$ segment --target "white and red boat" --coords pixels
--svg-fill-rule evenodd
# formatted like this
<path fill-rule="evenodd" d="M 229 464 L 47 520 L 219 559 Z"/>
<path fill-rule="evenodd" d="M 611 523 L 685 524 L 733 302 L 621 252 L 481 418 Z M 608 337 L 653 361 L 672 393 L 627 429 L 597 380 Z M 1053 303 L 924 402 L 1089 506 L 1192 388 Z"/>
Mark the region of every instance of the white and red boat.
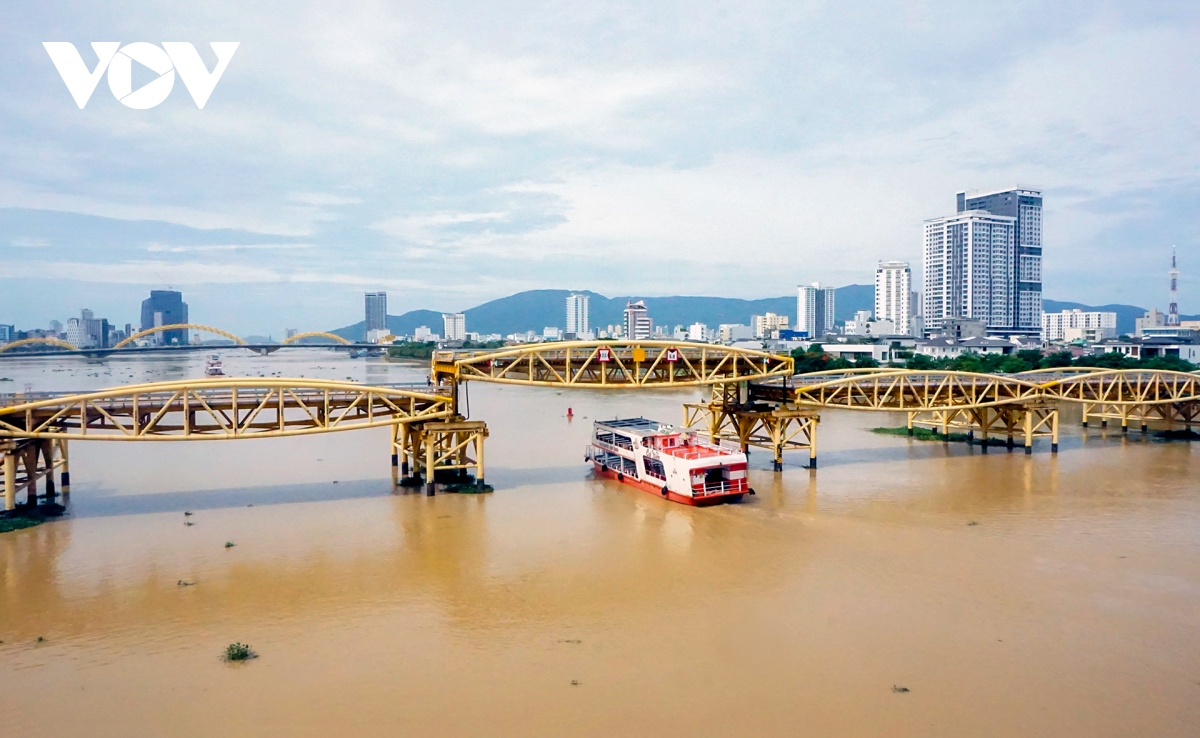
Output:
<path fill-rule="evenodd" d="M 747 456 L 739 450 L 702 441 L 693 431 L 677 428 L 642 418 L 595 421 L 591 443 L 584 457 L 594 463 L 597 476 L 609 477 L 676 502 L 692 505 L 704 505 L 738 501 L 747 493 L 753 494 L 747 483 Z"/>

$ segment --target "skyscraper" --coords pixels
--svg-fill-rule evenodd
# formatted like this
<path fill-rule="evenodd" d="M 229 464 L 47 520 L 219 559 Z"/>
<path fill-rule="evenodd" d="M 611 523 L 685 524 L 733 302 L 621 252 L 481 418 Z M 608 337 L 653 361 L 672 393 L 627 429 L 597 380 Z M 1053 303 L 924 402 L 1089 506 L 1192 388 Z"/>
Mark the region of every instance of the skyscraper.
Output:
<path fill-rule="evenodd" d="M 821 288 L 819 283 L 815 282 L 810 286 L 800 286 L 798 290 L 796 330 L 807 333 L 810 338 L 818 338 L 835 330 L 835 290 L 831 288 Z"/>
<path fill-rule="evenodd" d="M 1013 332 L 1015 303 L 1013 296 L 1016 285 L 1012 271 L 1014 262 L 1016 218 L 994 215 L 982 210 L 973 210 L 926 221 L 924 227 L 924 326 L 927 333 L 939 332 L 948 317 L 982 321 L 990 332 L 1005 334 Z M 1038 314 L 1040 335 L 1040 296 Z"/>
<path fill-rule="evenodd" d="M 444 329 L 444 338 L 448 341 L 461 341 L 465 340 L 465 316 L 462 312 L 452 314 L 442 314 Z"/>
<path fill-rule="evenodd" d="M 581 294 L 571 294 L 566 299 L 566 320 L 565 333 L 572 334 L 579 336 L 589 332 L 589 296 Z"/>
<path fill-rule="evenodd" d="M 1040 333 L 1042 309 L 1042 194 L 1040 190 L 1021 188 L 981 193 L 957 192 L 957 212 L 962 213 L 974 210 L 982 210 L 994 215 L 1014 218 L 1014 249 L 1010 264 L 1010 292 L 1012 323 L 1007 326 L 995 326 L 995 333 L 1035 335 Z"/>
<path fill-rule="evenodd" d="M 364 333 L 374 330 L 387 330 L 387 292 L 370 292 L 365 294 L 365 320 Z"/>
<path fill-rule="evenodd" d="M 911 268 L 908 262 L 888 261 L 878 263 L 875 279 L 874 319 L 878 321 L 885 320 L 892 321 L 898 334 L 909 332 L 912 313 Z"/>
<path fill-rule="evenodd" d="M 653 331 L 653 323 L 649 316 L 644 301 L 640 300 L 636 302 L 628 302 L 624 314 L 624 330 L 626 338 L 636 340 L 649 339 Z"/>
<path fill-rule="evenodd" d="M 171 290 L 152 290 L 149 298 L 143 301 L 141 307 L 141 330 L 167 325 L 184 324 L 188 322 L 188 305 L 184 303 L 180 292 Z M 152 338 L 155 343 L 185 345 L 189 342 L 188 329 L 175 329 L 154 334 Z"/>

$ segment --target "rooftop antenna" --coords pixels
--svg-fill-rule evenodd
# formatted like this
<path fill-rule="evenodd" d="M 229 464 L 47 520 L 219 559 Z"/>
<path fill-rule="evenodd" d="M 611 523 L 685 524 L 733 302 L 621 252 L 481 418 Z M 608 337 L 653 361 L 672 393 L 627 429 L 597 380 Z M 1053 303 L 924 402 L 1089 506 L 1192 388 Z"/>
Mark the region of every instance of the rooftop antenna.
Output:
<path fill-rule="evenodd" d="M 1179 272 L 1177 268 L 1175 247 L 1173 245 L 1172 250 L 1172 264 L 1169 272 L 1170 284 L 1170 298 L 1167 321 L 1167 326 L 1178 326 L 1180 322 L 1177 299 L 1177 281 Z"/>

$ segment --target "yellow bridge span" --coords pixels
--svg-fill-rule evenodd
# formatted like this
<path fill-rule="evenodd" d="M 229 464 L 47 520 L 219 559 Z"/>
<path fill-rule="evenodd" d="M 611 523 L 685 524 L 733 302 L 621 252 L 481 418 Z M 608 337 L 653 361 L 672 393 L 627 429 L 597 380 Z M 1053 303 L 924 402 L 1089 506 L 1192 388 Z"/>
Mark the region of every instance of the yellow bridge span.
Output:
<path fill-rule="evenodd" d="M 1026 453 L 1030 453 L 1035 436 L 1050 436 L 1052 453 L 1058 449 L 1060 403 L 1080 404 L 1085 427 L 1091 419 L 1120 421 L 1124 433 L 1131 423 L 1140 423 L 1143 433 L 1151 422 L 1162 423 L 1170 430 L 1200 425 L 1200 374 L 1152 370 L 1046 369 L 1014 375 L 997 375 L 962 372 L 891 369 L 839 370 L 802 375 L 740 387 L 715 387 L 708 402 L 685 405 L 685 425 L 703 427 L 710 435 L 739 441 L 744 446 L 760 446 L 774 450 L 777 469 L 782 464 L 782 450 L 802 447 L 810 452 L 810 466 L 815 467 L 817 411 L 823 408 L 905 412 L 910 436 L 917 425 L 936 429 L 947 439 L 952 428 L 965 431 L 971 442 L 978 431 L 984 452 L 992 435 L 1005 435 L 1007 447 L 1012 448 L 1014 436 L 1023 436 Z"/>
<path fill-rule="evenodd" d="M 469 468 L 482 486 L 485 424 L 458 415 L 458 383 L 476 381 L 523 385 L 609 389 L 710 387 L 708 401 L 684 404 L 684 425 L 702 428 L 710 435 L 772 450 L 779 470 L 785 449 L 808 449 L 811 469 L 816 467 L 816 431 L 820 408 L 905 412 L 910 434 L 915 426 L 932 426 L 948 438 L 951 427 L 981 434 L 985 452 L 989 436 L 1023 436 L 1027 453 L 1035 436 L 1049 435 L 1057 452 L 1059 404 L 1066 402 L 1082 405 L 1083 422 L 1120 420 L 1124 432 L 1130 423 L 1165 423 L 1167 428 L 1200 426 L 1200 374 L 1142 370 L 1057 370 L 1008 375 L 890 369 L 836 371 L 792 376 L 793 360 L 766 352 L 684 342 L 620 341 L 538 344 L 487 351 L 434 352 L 429 386 L 369 385 L 310 379 L 224 377 L 125 386 L 85 393 L 0 396 L 0 453 L 3 457 L 6 508 L 13 508 L 17 487 L 24 486 L 35 503 L 37 480 L 46 477 L 47 493 L 53 498 L 53 470 L 61 467 L 64 491 L 69 486 L 68 440 L 142 441 L 243 439 L 293 436 L 384 426 L 392 427 L 392 470 L 412 483 L 419 472 L 430 494 L 435 481 L 462 481 Z"/>
<path fill-rule="evenodd" d="M 68 440 L 137 441 L 221 440 L 296 436 L 384 426 L 392 427 L 393 467 L 397 467 L 398 456 L 404 454 L 403 470 L 406 477 L 410 461 L 424 464 L 428 480 L 439 472 L 474 469 L 481 484 L 483 478 L 482 441 L 487 432 L 482 422 L 468 422 L 457 415 L 455 397 L 434 388 L 393 385 L 371 386 L 356 383 L 307 379 L 254 378 L 215 378 L 121 386 L 89 393 L 50 393 L 6 396 L 0 403 L 0 453 L 3 457 L 6 510 L 14 507 L 17 487 L 25 486 L 36 503 L 36 480 L 47 477 L 47 492 L 53 497 L 53 469 L 62 468 L 64 490 L 69 489 Z"/>
<path fill-rule="evenodd" d="M 791 357 L 760 351 L 697 343 L 643 340 L 639 341 L 561 342 L 531 344 L 486 351 L 438 351 L 434 353 L 432 373 L 435 384 L 443 385 L 466 381 L 482 381 L 524 385 L 610 389 L 686 387 L 761 380 L 790 376 L 795 368 Z"/>

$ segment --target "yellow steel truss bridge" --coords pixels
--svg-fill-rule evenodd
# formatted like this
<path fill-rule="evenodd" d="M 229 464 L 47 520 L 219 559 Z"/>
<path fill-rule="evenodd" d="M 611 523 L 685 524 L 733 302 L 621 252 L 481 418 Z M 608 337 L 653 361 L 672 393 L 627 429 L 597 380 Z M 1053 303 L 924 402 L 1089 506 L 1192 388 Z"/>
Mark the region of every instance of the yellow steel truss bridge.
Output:
<path fill-rule="evenodd" d="M 947 437 L 952 427 L 981 435 L 986 452 L 988 436 L 1022 437 L 1028 453 L 1036 436 L 1049 436 L 1057 451 L 1060 404 L 1080 404 L 1084 422 L 1119 420 L 1123 431 L 1131 424 L 1163 424 L 1168 428 L 1200 426 L 1200 374 L 1143 370 L 1043 370 L 1012 375 L 894 369 L 845 370 L 793 376 L 792 358 L 761 351 L 674 341 L 603 341 L 532 344 L 485 351 L 435 351 L 429 386 L 369 386 L 356 383 L 307 379 L 226 377 L 123 386 L 85 393 L 0 396 L 0 454 L 3 458 L 6 509 L 12 509 L 18 487 L 24 487 L 35 502 L 38 479 L 45 478 L 47 493 L 53 497 L 53 471 L 61 468 L 63 490 L 69 488 L 68 440 L 146 441 L 239 439 L 294 436 L 384 426 L 392 427 L 392 472 L 413 482 L 419 472 L 429 494 L 442 475 L 460 479 L 467 468 L 474 470 L 477 483 L 483 486 L 483 442 L 488 434 L 486 424 L 461 417 L 458 406 L 458 384 L 470 381 L 536 386 L 605 389 L 710 387 L 709 400 L 684 405 L 684 422 L 713 436 L 771 450 L 778 470 L 785 449 L 807 449 L 815 469 L 818 413 L 822 408 L 906 412 L 910 434 L 915 425 L 933 427 Z M 289 340 L 318 336 L 344 341 L 330 334 L 308 333 Z M 202 325 L 189 327 L 240 338 Z"/>

